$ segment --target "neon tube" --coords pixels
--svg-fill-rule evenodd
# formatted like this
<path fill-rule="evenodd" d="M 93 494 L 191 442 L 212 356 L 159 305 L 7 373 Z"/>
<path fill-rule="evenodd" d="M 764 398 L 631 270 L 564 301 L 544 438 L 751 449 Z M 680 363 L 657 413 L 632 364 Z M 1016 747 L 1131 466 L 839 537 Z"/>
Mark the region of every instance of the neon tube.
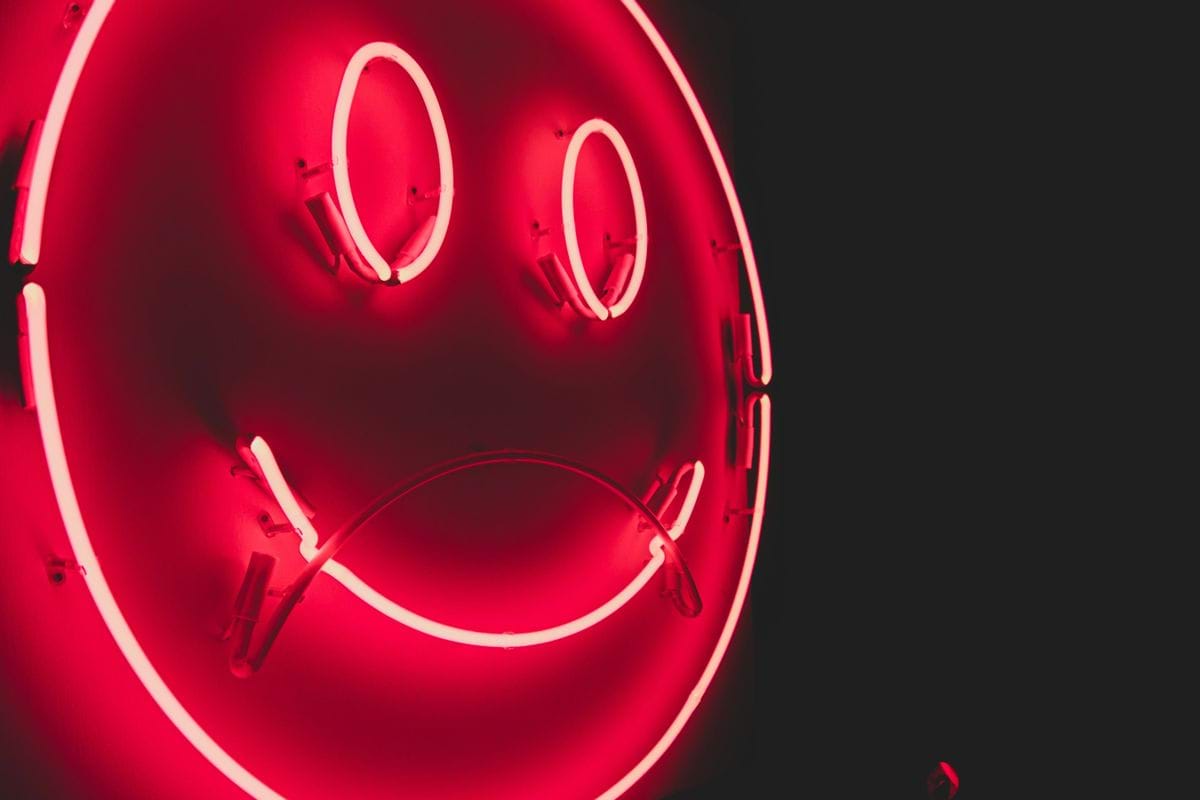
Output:
<path fill-rule="evenodd" d="M 14 221 L 13 240 L 10 246 L 10 259 L 26 265 L 36 265 L 39 260 L 46 202 L 55 156 L 67 113 L 81 73 L 95 41 L 113 5 L 116 0 L 95 0 L 86 13 L 71 46 L 52 95 L 33 159 L 33 167 L 23 219 Z"/>
<path fill-rule="evenodd" d="M 754 503 L 745 558 L 729 612 L 711 656 L 683 706 L 666 730 L 645 756 L 625 775 L 596 799 L 614 800 L 626 792 L 652 768 L 673 743 L 694 712 L 712 682 L 731 641 L 743 608 L 752 575 L 762 528 L 770 445 L 771 411 L 770 398 L 759 394 L 760 424 L 760 435 Z"/>
<path fill-rule="evenodd" d="M 745 218 L 729 171 L 714 133 L 685 74 L 661 35 L 636 0 L 620 0 L 650 41 L 675 81 L 701 133 L 719 177 L 733 218 L 746 268 L 747 279 L 755 315 L 759 344 L 761 365 L 757 378 L 751 383 L 761 389 L 771 381 L 773 371 L 769 335 L 758 270 Z"/>
<path fill-rule="evenodd" d="M 677 540 L 684 530 L 693 512 L 705 474 L 705 470 L 701 461 L 695 460 L 688 469 L 691 474 L 691 481 L 675 520 L 667 529 L 672 539 Z M 660 516 L 666 509 L 677 488 L 679 481 L 676 481 L 666 501 L 658 512 Z M 679 480 L 682 480 L 682 475 L 678 475 Z"/>
<path fill-rule="evenodd" d="M 352 57 L 345 71 L 336 101 L 332 130 L 332 159 L 335 188 L 344 219 L 357 248 L 382 282 L 390 282 L 393 276 L 393 267 L 375 248 L 366 232 L 355 205 L 348 172 L 347 145 L 349 116 L 361 73 L 370 61 L 381 58 L 393 61 L 406 71 L 422 96 L 434 134 L 439 161 L 440 189 L 435 220 L 428 242 L 418 256 L 395 270 L 395 282 L 403 283 L 415 278 L 432 262 L 443 243 L 450 220 L 454 179 L 448 131 L 433 87 L 418 63 L 405 51 L 393 44 L 382 42 L 365 44 Z"/>
<path fill-rule="evenodd" d="M 602 320 L 617 317 L 627 311 L 637 294 L 643 278 L 647 255 L 647 222 L 644 196 L 632 156 L 624 140 L 614 126 L 598 117 L 583 123 L 573 134 L 565 157 L 562 179 L 562 205 L 563 233 L 572 274 L 582 299 L 595 318 Z M 585 140 L 594 133 L 600 133 L 611 142 L 622 163 L 630 190 L 634 208 L 636 239 L 633 269 L 626 288 L 618 300 L 610 306 L 605 306 L 597 295 L 588 278 L 582 260 L 575 221 L 574 200 L 574 185 L 578 158 Z"/>
<path fill-rule="evenodd" d="M 590 612 L 575 619 L 544 629 L 519 633 L 475 631 L 445 624 L 425 617 L 398 604 L 381 594 L 344 565 L 331 558 L 321 569 L 365 603 L 388 618 L 427 635 L 466 645 L 485 647 L 512 648 L 539 645 L 559 640 L 588 629 L 606 619 L 626 604 L 645 586 L 665 561 L 661 543 L 654 539 L 650 546 L 651 559 L 627 585 L 605 603 Z M 300 554 L 310 563 L 318 554 L 318 533 L 310 520 L 305 516 L 270 447 L 260 435 L 251 440 L 250 448 L 271 492 L 290 523 L 300 533 Z M 667 531 L 672 540 L 677 540 L 688 524 L 704 478 L 704 465 L 696 460 L 693 467 L 693 478 L 678 515 Z"/>
<path fill-rule="evenodd" d="M 217 744 L 176 698 L 150 661 L 121 611 L 107 582 L 90 540 L 70 475 L 57 413 L 50 364 L 44 292 L 38 284 L 30 283 L 24 286 L 19 298 L 27 321 L 26 340 L 40 433 L 54 493 L 75 560 L 83 568 L 82 577 L 101 617 L 121 653 L 151 697 L 171 722 L 198 752 L 238 787 L 259 800 L 281 800 L 281 796 L 251 773 Z"/>
<path fill-rule="evenodd" d="M 266 586 L 262 574 L 268 574 L 275 558 L 259 553 L 254 553 L 235 607 L 235 618 L 229 632 L 237 634 L 230 664 L 232 672 L 239 677 L 247 677 L 260 669 L 283 625 L 314 579 L 353 535 L 396 501 L 427 484 L 456 473 L 488 465 L 517 463 L 538 464 L 566 470 L 593 482 L 620 497 L 656 530 L 649 547 L 653 560 L 665 559 L 667 570 L 665 589 L 682 615 L 693 617 L 701 612 L 702 602 L 682 554 L 656 512 L 611 479 L 592 468 L 551 454 L 531 451 L 502 450 L 474 454 L 438 464 L 396 485 L 378 497 L 328 538 L 298 577 L 282 591 L 283 599 L 273 613 L 258 648 L 252 657 L 247 657 L 249 639 L 258 615 L 253 606 L 261 604 L 262 592 L 253 590 L 255 585 Z"/>

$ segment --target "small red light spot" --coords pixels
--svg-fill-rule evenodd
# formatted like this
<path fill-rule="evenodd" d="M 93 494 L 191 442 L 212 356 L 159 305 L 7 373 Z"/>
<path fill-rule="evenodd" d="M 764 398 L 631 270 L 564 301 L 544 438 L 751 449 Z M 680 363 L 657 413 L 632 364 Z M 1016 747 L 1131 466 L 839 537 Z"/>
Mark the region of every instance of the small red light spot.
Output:
<path fill-rule="evenodd" d="M 948 762 L 942 761 L 927 776 L 926 783 L 929 796 L 932 800 L 951 800 L 957 794 L 960 784 L 957 772 Z"/>

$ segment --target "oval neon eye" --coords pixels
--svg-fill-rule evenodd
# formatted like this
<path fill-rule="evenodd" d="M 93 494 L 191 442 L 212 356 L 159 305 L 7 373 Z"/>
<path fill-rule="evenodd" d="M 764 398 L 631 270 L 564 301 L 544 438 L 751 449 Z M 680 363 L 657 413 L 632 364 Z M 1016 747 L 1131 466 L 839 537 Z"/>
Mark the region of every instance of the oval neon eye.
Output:
<path fill-rule="evenodd" d="M 562 206 L 563 230 L 571 272 L 583 302 L 597 319 L 602 320 L 619 316 L 629 309 L 639 290 L 644 274 L 647 255 L 647 225 L 645 200 L 631 152 L 617 129 L 608 122 L 594 117 L 582 125 L 574 132 L 565 157 L 562 180 Z M 618 286 L 613 288 L 619 297 L 609 305 L 604 304 L 593 288 L 584 268 L 576 227 L 574 200 L 575 176 L 580 153 L 587 138 L 596 132 L 608 139 L 617 153 L 623 166 L 629 186 L 634 209 L 636 241 L 632 267 L 624 292 Z"/>
<path fill-rule="evenodd" d="M 332 130 L 333 174 L 337 196 L 347 227 L 358 250 L 382 282 L 394 281 L 402 283 L 412 280 L 429 266 L 441 248 L 447 232 L 451 213 L 454 177 L 449 137 L 441 109 L 432 85 L 419 65 L 406 51 L 391 43 L 373 42 L 363 46 L 354 54 L 345 70 L 335 106 Z M 410 262 L 395 268 L 375 247 L 365 229 L 356 207 L 349 177 L 347 147 L 349 118 L 359 80 L 366 66 L 375 59 L 387 59 L 399 65 L 414 82 L 424 102 L 433 131 L 439 162 L 438 206 L 429 239 L 415 259 L 409 254 L 402 260 Z"/>

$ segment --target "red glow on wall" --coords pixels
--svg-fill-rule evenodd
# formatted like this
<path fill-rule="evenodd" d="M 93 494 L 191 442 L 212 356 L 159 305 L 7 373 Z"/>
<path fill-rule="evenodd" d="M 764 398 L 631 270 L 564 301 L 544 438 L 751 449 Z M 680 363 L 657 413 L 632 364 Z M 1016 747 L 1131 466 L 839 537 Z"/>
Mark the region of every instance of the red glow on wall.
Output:
<path fill-rule="evenodd" d="M 18 183 L 11 260 L 39 267 L 18 296 L 27 411 L 6 402 L 22 472 L 12 487 L 26 497 L 41 549 L 79 566 L 56 591 L 80 659 L 53 660 L 38 628 L 19 628 L 21 668 L 38 677 L 28 703 L 49 708 L 47 686 L 84 677 L 95 687 L 55 729 L 66 740 L 90 725 L 126 727 L 138 737 L 113 737 L 112 753 L 79 768 L 96 786 L 148 796 L 621 796 L 641 784 L 680 737 L 711 686 L 743 615 L 762 526 L 770 451 L 771 403 L 761 392 L 773 371 L 758 274 L 745 221 L 712 129 L 666 43 L 635 2 L 508 7 L 472 2 L 470 26 L 455 8 L 303 2 L 290 9 L 229 9 L 200 5 L 168 15 L 96 0 L 64 35 L 67 54 L 44 116 L 32 99 L 20 106 L 33 125 Z M 317 572 L 265 669 L 246 682 L 230 678 L 220 637 L 251 552 L 278 559 L 275 581 Z M 321 551 L 368 500 L 424 468 L 473 453 L 545 452 L 604 476 L 614 491 L 518 470 L 417 493 L 328 561 Z M 554 314 L 537 258 L 562 252 L 581 307 L 602 324 Z M 328 274 L 335 211 L 375 284 Z M 8 604 L 47 588 L 0 580 Z M 239 472 L 236 437 L 248 430 L 254 462 Z M 330 182 L 313 223 L 304 202 L 321 196 L 318 181 Z M 749 315 L 741 346 L 728 340 L 734 321 Z M 632 507 L 649 526 L 618 525 Z M 118 110 L 145 107 L 133 128 Z M 119 765 L 147 762 L 134 776 Z M 715 254 L 710 239 L 734 244 Z"/>

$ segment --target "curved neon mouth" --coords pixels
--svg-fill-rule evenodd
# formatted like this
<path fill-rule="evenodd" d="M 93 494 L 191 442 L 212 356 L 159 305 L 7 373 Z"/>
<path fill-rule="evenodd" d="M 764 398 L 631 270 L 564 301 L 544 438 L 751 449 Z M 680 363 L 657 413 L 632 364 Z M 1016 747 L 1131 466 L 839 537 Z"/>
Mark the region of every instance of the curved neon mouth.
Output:
<path fill-rule="evenodd" d="M 585 122 L 572 135 L 564 161 L 561 195 L 563 230 L 571 272 L 579 296 L 592 316 L 599 320 L 619 317 L 629 309 L 637 295 L 644 276 L 647 257 L 647 221 L 644 195 L 632 155 L 625 141 L 617 129 L 605 120 L 594 118 Z M 598 296 L 586 273 L 578 241 L 574 204 L 574 186 L 578 159 L 583 145 L 590 135 L 598 133 L 608 139 L 620 158 L 629 187 L 635 215 L 635 243 L 631 266 L 620 261 L 610 274 L 606 291 L 607 304 Z M 626 274 L 629 282 L 624 286 Z"/>
<path fill-rule="evenodd" d="M 421 67 L 406 51 L 391 43 L 373 42 L 363 46 L 352 57 L 343 75 L 336 102 L 332 128 L 332 168 L 337 196 L 347 228 L 356 247 L 381 283 L 404 283 L 416 277 L 430 265 L 443 244 L 449 225 L 452 203 L 454 179 L 449 136 L 441 109 L 432 85 Z M 394 265 L 388 262 L 375 247 L 366 231 L 356 208 L 348 172 L 347 142 L 349 118 L 359 79 L 368 63 L 377 59 L 387 59 L 399 65 L 414 82 L 423 100 L 433 130 L 439 161 L 440 181 L 437 212 L 427 241 L 417 254 L 402 251 Z"/>
<path fill-rule="evenodd" d="M 604 603 L 586 614 L 544 629 L 521 632 L 490 632 L 467 629 L 445 624 L 416 613 L 382 595 L 343 564 L 331 558 L 320 568 L 371 608 L 394 621 L 430 636 L 466 645 L 501 648 L 525 647 L 553 642 L 587 630 L 615 613 L 633 598 L 665 563 L 664 542 L 655 536 L 649 544 L 650 560 L 631 581 Z M 299 552 L 306 561 L 312 562 L 319 554 L 318 533 L 285 478 L 272 450 L 262 437 L 256 436 L 250 441 L 249 449 L 268 489 L 300 538 Z M 698 459 L 680 470 L 690 472 L 691 479 L 675 519 L 665 529 L 673 543 L 683 534 L 692 515 L 704 478 L 704 465 Z M 659 521 L 671 503 L 680 480 L 676 480 L 659 508 L 650 510 Z"/>
<path fill-rule="evenodd" d="M 283 625 L 317 574 L 325 570 L 350 537 L 390 505 L 415 490 L 447 476 L 488 465 L 520 463 L 547 466 L 573 473 L 598 485 L 625 501 L 639 519 L 639 530 L 656 529 L 648 546 L 651 558 L 635 579 L 602 606 L 574 620 L 546 629 L 522 633 L 490 633 L 459 628 L 430 620 L 389 601 L 380 612 L 425 634 L 464 644 L 489 647 L 518 647 L 554 641 L 579 632 L 610 616 L 632 598 L 661 566 L 667 565 L 664 595 L 669 593 L 680 613 L 690 617 L 698 615 L 703 604 L 675 538 L 684 530 L 679 519 L 693 508 L 704 468 L 697 461 L 683 466 L 669 483 L 652 487 L 651 495 L 660 497 L 657 513 L 610 478 L 591 468 L 558 456 L 530 451 L 494 451 L 475 454 L 441 463 L 396 485 L 339 528 L 319 548 L 314 546 L 316 534 L 261 437 L 255 437 L 246 449 L 256 460 L 249 466 L 270 485 L 289 495 L 288 505 L 305 527 L 295 529 L 301 536 L 301 549 L 310 564 L 285 588 L 278 592 L 283 598 L 271 616 L 256 652 L 250 653 L 251 638 L 259 618 L 275 558 L 254 552 L 235 605 L 234 615 L 225 637 L 235 639 L 229 667 L 237 677 L 247 677 L 260 669 Z M 660 519 L 674 499 L 683 476 L 690 474 L 693 478 L 674 526 L 677 533 L 668 530 Z M 380 595 L 356 577 L 351 589 L 367 588 L 366 603 L 379 602 Z M 266 462 L 258 461 L 255 453 L 261 454 Z M 343 565 L 342 571 L 353 576 Z"/>
<path fill-rule="evenodd" d="M 96 558 L 72 484 L 54 400 L 45 317 L 45 298 L 40 286 L 30 283 L 23 288 L 19 301 L 27 323 L 25 356 L 29 363 L 28 401 L 35 406 L 44 450 L 57 503 L 76 561 L 87 569 L 82 577 L 117 647 L 156 704 L 196 750 L 235 785 L 258 800 L 276 800 L 282 797 L 223 750 L 182 706 L 150 662 L 120 610 Z M 96 0 L 87 11 L 60 74 L 39 136 L 29 141 L 20 173 L 29 175 L 28 186 L 19 186 L 10 255 L 12 261 L 31 265 L 39 262 L 47 193 L 60 135 L 78 79 L 99 32 L 115 0 Z M 757 395 L 760 420 L 756 480 L 746 553 L 726 619 L 709 659 L 677 715 L 643 757 L 614 784 L 598 796 L 597 800 L 615 800 L 635 785 L 665 754 L 688 722 L 712 682 L 731 641 L 747 597 L 762 528 L 770 450 L 771 406 L 768 395 Z M 749 284 L 760 350 L 760 368 L 748 376 L 754 386 L 765 386 L 773 376 L 770 344 L 759 277 L 748 229 L 733 182 L 715 136 L 695 94 L 664 39 L 635 0 L 620 0 L 663 61 L 680 91 L 706 145 L 721 182 L 733 218 Z"/>

